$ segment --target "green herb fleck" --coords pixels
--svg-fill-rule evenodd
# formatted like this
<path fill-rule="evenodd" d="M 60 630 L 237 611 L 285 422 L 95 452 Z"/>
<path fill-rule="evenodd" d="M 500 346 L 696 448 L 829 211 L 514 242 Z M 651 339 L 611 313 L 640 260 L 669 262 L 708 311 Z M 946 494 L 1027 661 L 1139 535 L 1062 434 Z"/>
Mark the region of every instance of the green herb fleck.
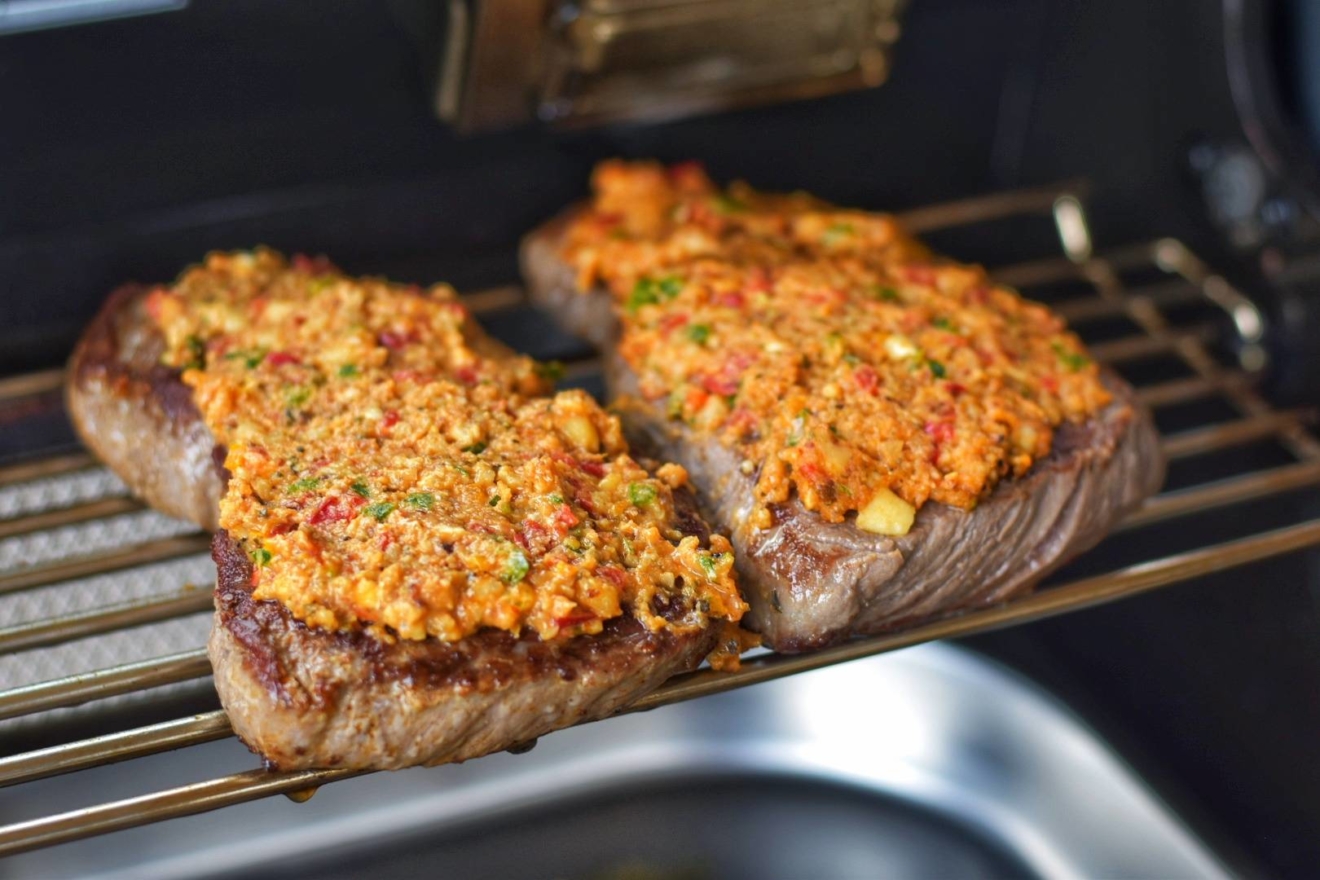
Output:
<path fill-rule="evenodd" d="M 253 562 L 260 567 L 264 567 L 269 564 L 272 559 L 272 554 L 264 548 L 258 547 L 252 554 Z"/>
<path fill-rule="evenodd" d="M 711 333 L 711 328 L 705 324 L 696 324 L 688 327 L 686 331 L 686 335 L 688 339 L 698 344 L 703 344 L 707 342 Z"/>
<path fill-rule="evenodd" d="M 462 451 L 473 454 L 479 454 L 487 448 L 487 443 L 478 441 L 478 442 L 462 448 Z"/>
<path fill-rule="evenodd" d="M 629 484 L 628 491 L 628 495 L 631 502 L 635 505 L 640 507 L 649 505 L 655 501 L 657 497 L 657 492 L 654 487 L 644 483 L 633 482 Z"/>
<path fill-rule="evenodd" d="M 352 378 L 360 375 L 360 371 L 357 365 L 353 364 L 343 364 L 338 371 L 338 375 L 342 378 Z"/>
<path fill-rule="evenodd" d="M 359 496 L 364 499 L 369 499 L 371 494 L 370 489 L 366 482 L 361 480 L 357 480 L 350 485 L 350 489 Z"/>
<path fill-rule="evenodd" d="M 855 227 L 849 223 L 835 223 L 826 229 L 822 235 L 821 239 L 823 244 L 827 246 L 832 246 L 836 244 L 846 237 L 855 234 Z"/>
<path fill-rule="evenodd" d="M 288 488 L 289 494 L 299 494 L 316 489 L 321 480 L 314 478 L 303 478 L 292 483 Z"/>
<path fill-rule="evenodd" d="M 877 285 L 872 288 L 872 292 L 875 298 L 882 301 L 893 302 L 899 301 L 900 297 L 898 293 L 894 288 L 881 285 Z"/>
<path fill-rule="evenodd" d="M 717 560 L 724 554 L 707 554 L 703 553 L 698 556 L 699 563 L 706 574 L 709 580 L 714 581 L 717 577 Z"/>
<path fill-rule="evenodd" d="M 289 407 L 300 407 L 306 403 L 310 398 L 312 391 L 310 388 L 294 386 L 286 395 L 286 405 Z"/>
<path fill-rule="evenodd" d="M 559 361 L 555 360 L 546 362 L 537 362 L 535 365 L 535 370 L 540 377 L 545 380 L 551 382 L 556 382 L 563 378 L 565 374 L 565 365 Z"/>
<path fill-rule="evenodd" d="M 530 569 L 530 565 L 525 555 L 519 550 L 514 549 L 508 556 L 501 578 L 506 584 L 513 584 L 523 581 Z"/>
<path fill-rule="evenodd" d="M 936 328 L 951 332 L 955 332 L 954 326 L 950 320 L 946 317 L 940 316 L 932 320 L 931 324 Z"/>
<path fill-rule="evenodd" d="M 493 508 L 498 507 L 501 501 L 501 496 L 497 494 L 497 495 L 492 496 L 488 502 L 488 506 Z"/>
<path fill-rule="evenodd" d="M 548 496 L 548 500 L 552 503 L 561 505 L 566 503 L 566 502 L 563 496 L 557 493 L 553 493 Z"/>
<path fill-rule="evenodd" d="M 408 506 L 416 510 L 423 511 L 428 511 L 432 509 L 434 502 L 434 495 L 426 492 L 421 492 L 408 495 L 405 502 Z"/>
<path fill-rule="evenodd" d="M 636 283 L 627 302 L 627 307 L 630 313 L 634 313 L 643 306 L 660 303 L 662 297 L 666 299 L 673 299 L 682 291 L 683 281 L 675 276 L 667 276 L 659 280 L 646 277 L 640 278 Z"/>
<path fill-rule="evenodd" d="M 470 477 L 471 475 L 470 471 L 465 467 L 457 463 L 452 463 L 454 468 L 461 474 L 465 477 Z"/>
<path fill-rule="evenodd" d="M 1052 348 L 1061 362 L 1073 372 L 1077 372 L 1084 368 L 1090 364 L 1090 359 L 1082 354 L 1068 350 L 1061 343 L 1053 342 Z"/>
<path fill-rule="evenodd" d="M 932 359 L 928 359 L 927 363 L 933 376 L 938 379 L 943 379 L 946 375 L 946 369 L 943 364 L 938 361 Z"/>
<path fill-rule="evenodd" d="M 396 508 L 396 504 L 385 502 L 370 504 L 364 509 L 365 513 L 373 517 L 379 522 L 383 522 Z"/>
<path fill-rule="evenodd" d="M 747 205 L 742 201 L 724 193 L 720 193 L 711 198 L 711 205 L 718 213 L 727 214 L 741 212 L 747 210 Z"/>
<path fill-rule="evenodd" d="M 266 351 L 262 349 L 254 349 L 250 350 L 239 350 L 228 353 L 224 356 L 226 360 L 242 360 L 248 369 L 252 369 L 258 366 L 266 356 Z"/>
<path fill-rule="evenodd" d="M 205 343 L 198 335 L 189 335 L 185 341 L 189 355 L 189 360 L 184 365 L 184 369 L 203 369 L 205 366 L 205 358 L 206 348 Z"/>

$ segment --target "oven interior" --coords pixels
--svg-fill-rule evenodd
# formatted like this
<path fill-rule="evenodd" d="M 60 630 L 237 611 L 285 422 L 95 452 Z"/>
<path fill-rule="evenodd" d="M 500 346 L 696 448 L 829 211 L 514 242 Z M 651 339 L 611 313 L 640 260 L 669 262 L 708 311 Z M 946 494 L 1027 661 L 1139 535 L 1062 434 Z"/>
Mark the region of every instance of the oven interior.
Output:
<path fill-rule="evenodd" d="M 158 14 L 0 36 L 0 431 L 0 845 L 18 874 L 238 872 L 245 857 L 207 833 L 265 829 L 263 853 L 351 876 L 384 858 L 353 826 L 401 843 L 392 866 L 431 857 L 464 873 L 496 864 L 534 876 L 727 876 L 774 867 L 755 839 L 780 835 L 823 858 L 904 866 L 894 874 L 1143 873 L 1111 835 L 1072 839 L 1025 805 L 1047 797 L 1040 754 L 1067 742 L 1108 758 L 1093 785 L 1114 795 L 1112 813 L 1169 834 L 1137 850 L 1186 856 L 1167 873 L 1295 871 L 1317 860 L 1315 732 L 1320 726 L 1315 554 L 1320 447 L 1313 435 L 1311 247 L 1301 186 L 1265 165 L 1266 193 L 1244 210 L 1239 156 L 1254 156 L 1226 62 L 1234 38 L 1217 3 L 987 4 L 948 0 L 909 3 L 886 83 L 877 89 L 690 117 L 567 128 L 536 122 L 466 135 L 435 118 L 433 72 L 445 22 L 425 3 L 271 4 L 192 2 Z M 592 351 L 524 305 L 514 261 L 518 235 L 581 194 L 591 163 L 611 155 L 701 158 L 717 178 L 743 177 L 767 189 L 805 188 L 842 203 L 902 211 L 937 250 L 994 268 L 1003 280 L 1058 309 L 1155 411 L 1172 465 L 1164 493 L 1028 600 L 805 658 L 756 657 L 741 680 L 698 675 L 660 691 L 648 712 L 553 736 L 527 756 L 500 755 L 459 767 L 338 781 L 304 805 L 270 794 L 306 792 L 337 775 L 268 776 L 231 737 L 205 676 L 210 572 L 204 536 L 142 508 L 77 446 L 62 412 L 60 363 L 104 294 L 124 279 L 164 280 L 208 250 L 255 245 L 331 255 L 347 270 L 455 284 L 494 334 L 534 356 L 568 363 L 568 382 L 601 392 Z M 952 692 L 960 676 L 981 676 L 1056 713 L 1053 737 L 1034 751 L 952 738 L 941 755 L 853 753 L 849 767 L 819 768 L 831 741 L 806 728 L 853 684 L 873 696 L 840 726 L 881 732 L 906 723 L 933 736 L 950 712 L 994 726 L 965 693 L 942 709 L 888 695 L 934 674 Z M 599 823 L 693 838 L 718 817 L 730 817 L 733 862 L 657 863 L 645 844 L 623 849 L 559 846 Z M 654 743 L 634 778 L 580 764 L 615 731 Z M 900 784 L 916 767 L 940 775 L 962 808 Z M 952 638 L 961 645 L 863 658 L 927 640 Z M 425 802 L 429 826 L 387 808 Z M 1292 226 L 1265 223 L 1296 192 Z M 1001 827 L 985 828 L 990 803 L 1011 807 Z M 794 824 L 780 804 L 794 804 L 816 824 Z M 1004 789 L 978 789 L 984 774 L 1005 774 Z M 1139 599 L 1054 615 L 1149 590 Z M 893 777 L 861 779 L 876 762 Z M 812 844 L 832 828 L 838 846 Z M 344 834 L 344 853 L 323 843 Z"/>

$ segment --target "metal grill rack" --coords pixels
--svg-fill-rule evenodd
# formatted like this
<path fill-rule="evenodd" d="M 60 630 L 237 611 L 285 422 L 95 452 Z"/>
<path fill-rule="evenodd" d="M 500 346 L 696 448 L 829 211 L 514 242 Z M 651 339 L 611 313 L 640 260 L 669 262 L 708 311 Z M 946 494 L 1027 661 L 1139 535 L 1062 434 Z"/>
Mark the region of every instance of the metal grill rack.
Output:
<path fill-rule="evenodd" d="M 1158 552 L 1122 565 L 1123 548 L 1140 545 L 1139 534 L 1207 511 L 1248 505 L 1320 485 L 1320 443 L 1308 429 L 1309 412 L 1272 409 L 1254 388 L 1265 367 L 1262 316 L 1254 305 L 1176 240 L 1163 239 L 1096 255 L 1076 188 L 1058 187 L 1009 193 L 911 211 L 904 218 L 916 232 L 934 237 L 1029 221 L 1051 227 L 1052 254 L 996 269 L 997 278 L 1051 304 L 1090 344 L 1091 352 L 1135 383 L 1141 399 L 1158 414 L 1206 405 L 1222 411 L 1164 435 L 1164 452 L 1175 466 L 1265 443 L 1276 444 L 1282 457 L 1265 467 L 1186 481 L 1156 496 L 1122 523 L 1117 534 L 1083 560 L 1094 573 L 1060 578 L 1021 600 L 804 655 L 760 654 L 735 673 L 695 672 L 678 676 L 628 710 L 646 710 L 924 642 L 986 631 L 1071 611 L 1320 544 L 1320 519 L 1270 524 L 1262 531 L 1238 517 L 1236 534 L 1169 555 Z M 209 588 L 182 585 L 210 578 L 207 537 L 142 507 L 85 452 L 46 456 L 0 468 L 0 689 L 0 731 L 18 724 L 39 732 L 46 721 L 74 713 L 98 713 L 127 699 L 148 702 L 180 686 L 204 687 L 210 669 L 203 647 L 212 600 Z M 299 800 L 322 784 L 361 774 L 343 770 L 266 772 L 254 757 L 252 770 L 160 789 L 144 779 L 142 795 L 0 826 L 1 856 L 285 793 Z M 0 788 L 231 737 L 223 711 L 211 711 L 0 757 Z M 34 401 L 57 394 L 64 378 L 59 370 L 0 380 L 0 420 L 21 418 Z M 475 313 L 511 317 L 528 308 L 521 290 L 507 286 L 467 297 Z M 589 381 L 599 368 L 594 356 L 580 355 L 569 359 L 569 382 Z M 1228 356 L 1216 349 L 1224 327 L 1234 344 Z"/>

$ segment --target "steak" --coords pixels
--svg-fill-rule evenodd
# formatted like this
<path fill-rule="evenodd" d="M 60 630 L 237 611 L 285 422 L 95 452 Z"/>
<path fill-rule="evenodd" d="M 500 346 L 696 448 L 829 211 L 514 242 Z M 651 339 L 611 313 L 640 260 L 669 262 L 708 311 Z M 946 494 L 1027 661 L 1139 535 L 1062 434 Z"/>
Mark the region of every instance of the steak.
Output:
<path fill-rule="evenodd" d="M 693 631 L 670 627 L 654 632 L 628 614 L 607 621 L 599 634 L 543 641 L 534 634 L 485 629 L 458 641 L 392 639 L 361 630 L 328 631 L 307 626 L 277 602 L 252 597 L 253 562 L 225 531 L 218 531 L 219 503 L 230 476 L 223 466 L 225 451 L 207 428 L 179 371 L 160 364 L 166 341 L 145 308 L 148 287 L 126 286 L 112 294 L 87 330 L 71 358 L 66 398 L 73 421 L 88 446 L 147 504 L 212 531 L 217 575 L 214 624 L 208 646 L 218 693 L 236 733 L 271 766 L 286 769 L 321 767 L 387 769 L 464 760 L 526 743 L 555 729 L 612 714 L 679 672 L 697 667 L 722 638 L 719 623 Z M 675 491 L 674 528 L 708 547 L 710 534 L 689 491 Z M 677 598 L 652 601 L 651 612 L 675 622 L 694 611 Z M 500 342 L 479 335 L 473 343 L 487 353 L 508 352 Z M 657 463 L 642 462 L 653 473 Z"/>
<path fill-rule="evenodd" d="M 555 729 L 609 716 L 674 675 L 697 666 L 719 639 L 718 626 L 683 635 L 669 628 L 653 633 L 631 616 L 608 620 L 602 633 L 549 642 L 490 629 L 453 643 L 435 640 L 387 642 L 362 631 L 332 632 L 306 627 L 278 603 L 251 598 L 252 562 L 223 530 L 212 541 L 217 568 L 216 609 L 209 647 L 218 693 L 238 736 L 273 767 L 283 770 L 313 767 L 392 769 L 465 760 L 526 743 Z"/>
<path fill-rule="evenodd" d="M 531 297 L 567 329 L 604 350 L 606 380 L 631 441 L 653 454 L 687 467 L 712 526 L 727 531 L 735 549 L 741 587 L 751 609 L 742 621 L 776 650 L 790 652 L 818 648 L 852 636 L 898 629 L 936 616 L 1011 599 L 1027 591 L 1044 576 L 1099 541 L 1116 522 L 1161 486 L 1164 468 L 1157 435 L 1149 414 L 1136 402 L 1132 389 L 1111 371 L 1102 377 L 1114 400 L 1086 424 L 1064 423 L 1056 432 L 1051 453 L 1021 478 L 1003 481 L 970 512 L 932 502 L 921 508 L 909 533 L 898 538 L 867 533 L 849 522 L 828 523 L 792 498 L 774 509 L 774 525 L 760 531 L 749 524 L 757 473 L 743 474 L 738 451 L 673 420 L 638 394 L 636 375 L 613 350 L 621 331 L 613 300 L 604 288 L 580 293 L 573 268 L 561 259 L 562 238 L 574 215 L 571 210 L 524 238 L 520 259 Z"/>
<path fill-rule="evenodd" d="M 223 464 L 226 451 L 216 443 L 193 401 L 191 390 L 181 381 L 179 371 L 161 364 L 166 341 L 144 309 L 149 288 L 128 284 L 112 293 L 86 330 L 70 359 L 66 398 L 70 418 L 84 443 L 125 482 L 131 492 L 154 508 L 214 532 L 218 525 L 219 504 L 227 479 Z"/>

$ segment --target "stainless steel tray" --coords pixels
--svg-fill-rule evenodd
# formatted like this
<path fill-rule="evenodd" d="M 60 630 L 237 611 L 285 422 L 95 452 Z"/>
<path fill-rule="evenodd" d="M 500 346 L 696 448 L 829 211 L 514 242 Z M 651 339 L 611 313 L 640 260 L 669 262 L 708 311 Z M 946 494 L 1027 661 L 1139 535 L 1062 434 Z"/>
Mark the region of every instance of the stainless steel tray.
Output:
<path fill-rule="evenodd" d="M 524 755 L 501 754 L 463 765 L 385 774 L 329 786 L 306 805 L 275 797 L 217 815 L 197 816 L 20 855 L 7 863 L 14 875 L 125 878 L 264 876 L 301 877 L 417 876 L 798 878 L 807 876 L 1222 877 L 1227 871 L 1111 750 L 1055 700 L 1019 677 L 961 648 L 931 644 L 890 656 L 839 665 L 767 684 L 561 732 Z M 41 791 L 50 809 L 85 799 L 88 785 L 107 798 L 129 793 L 173 761 L 204 762 L 218 770 L 251 762 L 241 745 L 231 740 L 52 780 Z"/>

